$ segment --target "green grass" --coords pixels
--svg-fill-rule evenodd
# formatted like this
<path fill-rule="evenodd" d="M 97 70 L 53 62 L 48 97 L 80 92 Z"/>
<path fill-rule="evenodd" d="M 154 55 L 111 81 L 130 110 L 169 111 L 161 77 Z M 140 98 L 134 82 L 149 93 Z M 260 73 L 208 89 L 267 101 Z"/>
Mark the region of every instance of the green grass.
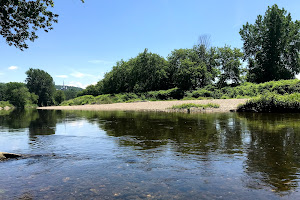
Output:
<path fill-rule="evenodd" d="M 274 93 L 267 93 L 267 94 L 256 97 L 247 101 L 244 105 L 240 105 L 237 110 L 237 112 L 268 112 L 281 113 L 300 112 L 300 93 L 286 94 L 282 95 Z"/>
<path fill-rule="evenodd" d="M 186 104 L 176 105 L 172 106 L 171 109 L 183 109 L 198 108 L 202 109 L 211 108 L 217 108 L 221 107 L 217 104 L 207 103 L 209 104 L 200 104 L 188 103 L 184 103 Z"/>

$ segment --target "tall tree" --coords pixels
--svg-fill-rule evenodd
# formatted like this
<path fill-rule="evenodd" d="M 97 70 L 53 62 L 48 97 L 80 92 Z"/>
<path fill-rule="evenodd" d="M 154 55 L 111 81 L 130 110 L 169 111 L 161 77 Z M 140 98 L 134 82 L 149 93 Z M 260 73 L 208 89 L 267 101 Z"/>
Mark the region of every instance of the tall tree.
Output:
<path fill-rule="evenodd" d="M 65 94 L 64 91 L 61 90 L 57 90 L 54 94 L 54 98 L 55 102 L 56 105 L 60 105 L 64 100 L 65 102 L 66 96 Z"/>
<path fill-rule="evenodd" d="M 34 69 L 30 68 L 27 72 L 26 70 L 27 77 L 25 81 L 30 92 L 32 92 L 39 96 L 38 103 L 39 106 L 45 106 L 52 105 L 53 103 L 53 99 L 55 91 L 55 86 L 53 80 L 53 78 L 46 72 L 42 70 L 38 69 Z"/>
<path fill-rule="evenodd" d="M 233 49 L 228 46 L 226 46 L 222 48 L 218 48 L 218 61 L 221 74 L 220 73 L 218 85 L 221 87 L 225 86 L 228 82 L 232 83 L 234 85 L 238 85 L 241 81 L 241 75 L 242 71 L 241 66 L 241 60 L 243 56 L 243 53 L 237 48 L 233 48 Z"/>
<path fill-rule="evenodd" d="M 216 59 L 216 52 L 214 48 L 207 49 L 205 45 L 201 44 L 195 46 L 191 49 L 179 49 L 172 51 L 168 57 L 169 65 L 168 73 L 171 87 L 175 86 L 180 88 L 184 90 L 193 89 L 206 86 L 211 83 L 215 78 L 217 74 L 216 68 L 217 64 Z"/>
<path fill-rule="evenodd" d="M 168 89 L 167 80 L 167 72 L 166 72 L 168 65 L 167 61 L 162 57 L 157 54 L 152 53 L 148 52 L 148 49 L 145 50 L 137 56 L 126 61 L 122 60 L 116 64 L 110 72 L 106 73 L 103 80 L 99 82 L 95 87 L 86 88 L 92 90 L 90 91 L 101 90 L 104 94 L 111 93 L 134 92 L 140 93 L 139 92 L 153 91 L 155 90 Z"/>
<path fill-rule="evenodd" d="M 243 47 L 245 55 L 245 59 L 248 59 L 249 67 L 248 81 L 260 83 L 273 80 L 288 79 L 294 78 L 296 74 L 300 72 L 300 61 L 299 57 L 300 45 L 300 32 L 299 34 L 300 25 L 300 21 L 292 21 L 291 15 L 283 8 L 280 10 L 276 4 L 266 10 L 265 16 L 258 15 L 256 22 L 253 24 L 246 23 L 240 31 L 240 34 L 244 43 Z"/>
<path fill-rule="evenodd" d="M 165 84 L 167 77 L 166 69 L 168 65 L 167 61 L 162 57 L 157 54 L 152 53 L 147 51 L 149 50 L 145 48 L 144 52 L 140 53 L 135 59 L 132 69 L 130 73 L 130 77 L 133 77 L 134 82 L 134 86 L 133 91 L 136 92 L 141 92 L 152 91 L 156 90 L 167 89 L 167 85 Z"/>
<path fill-rule="evenodd" d="M 48 9 L 54 6 L 54 0 L 0 0 L 0 35 L 2 35 L 10 46 L 13 45 L 21 50 L 28 48 L 28 46 L 26 43 L 27 40 L 33 41 L 38 38 L 35 32 L 39 29 L 43 30 L 47 32 L 53 28 L 52 23 L 57 23 L 58 15 L 53 13 Z M 80 0 L 83 2 L 85 0 Z"/>
<path fill-rule="evenodd" d="M 207 68 L 204 63 L 198 64 L 195 62 L 193 62 L 188 59 L 185 59 L 181 61 L 180 67 L 177 71 L 175 76 L 176 78 L 176 86 L 181 89 L 184 90 L 196 89 L 198 87 L 203 87 L 209 78 L 207 78 L 211 75 L 207 72 Z"/>

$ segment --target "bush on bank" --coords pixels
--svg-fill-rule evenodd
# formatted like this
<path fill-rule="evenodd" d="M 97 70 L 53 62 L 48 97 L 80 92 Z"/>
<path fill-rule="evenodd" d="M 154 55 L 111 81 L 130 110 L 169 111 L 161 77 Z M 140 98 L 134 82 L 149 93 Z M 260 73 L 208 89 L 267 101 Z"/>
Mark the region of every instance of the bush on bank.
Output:
<path fill-rule="evenodd" d="M 290 112 L 300 112 L 300 93 L 286 94 L 282 95 L 274 93 L 267 93 L 267 94 L 248 100 L 245 105 L 240 105 L 237 110 L 237 112 L 274 112 L 278 113 L 283 112 L 287 113 Z"/>
<path fill-rule="evenodd" d="M 1 110 L 5 108 L 6 107 L 8 107 L 13 108 L 14 106 L 13 105 L 8 102 L 10 101 L 0 101 L 0 108 Z"/>
<path fill-rule="evenodd" d="M 199 104 L 189 103 L 185 103 L 187 104 L 175 105 L 170 108 L 173 109 L 183 109 L 198 108 L 204 109 L 209 108 L 217 108 L 221 107 L 217 104 L 210 103 L 206 104 Z"/>
<path fill-rule="evenodd" d="M 209 85 L 203 88 L 199 88 L 198 90 L 190 91 L 184 91 L 177 88 L 174 88 L 167 90 L 152 91 L 144 93 L 131 93 L 109 94 L 102 95 L 96 96 L 88 95 L 77 97 L 77 98 L 62 102 L 61 106 L 62 105 L 73 105 L 96 104 L 104 104 L 113 103 L 130 102 L 150 100 L 150 101 L 161 100 L 184 99 L 182 100 L 205 99 L 219 99 L 242 98 L 247 98 L 256 97 L 267 93 L 281 94 L 281 95 L 285 94 L 300 93 L 300 80 L 296 79 L 288 80 L 274 81 L 258 84 L 250 83 L 246 82 L 239 86 L 233 87 L 229 87 L 219 88 L 213 85 Z"/>

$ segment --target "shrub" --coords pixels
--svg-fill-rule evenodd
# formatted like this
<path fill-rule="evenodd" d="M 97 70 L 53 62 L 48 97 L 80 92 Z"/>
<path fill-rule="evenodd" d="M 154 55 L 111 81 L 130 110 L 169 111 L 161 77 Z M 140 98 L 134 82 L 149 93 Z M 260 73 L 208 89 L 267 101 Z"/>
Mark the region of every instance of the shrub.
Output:
<path fill-rule="evenodd" d="M 91 95 L 84 95 L 86 96 L 81 96 L 74 99 L 69 100 L 65 101 L 64 101 L 59 105 L 65 106 L 78 105 L 93 104 L 91 103 L 95 102 L 95 97 Z"/>
<path fill-rule="evenodd" d="M 15 107 L 13 105 L 8 102 L 10 101 L 0 101 L 0 108 L 8 107 L 12 107 L 10 108 Z"/>
<path fill-rule="evenodd" d="M 152 91 L 145 93 L 145 97 L 148 99 L 164 100 L 175 99 L 182 99 L 184 95 L 184 92 L 181 90 L 177 88 L 171 88 L 173 89 L 166 90 Z"/>
<path fill-rule="evenodd" d="M 189 103 L 185 103 L 187 104 L 176 105 L 172 106 L 172 109 L 189 109 L 193 107 L 196 108 L 203 108 L 201 109 L 210 108 L 219 108 L 219 105 L 217 104 L 207 103 L 209 104 L 199 104 Z"/>
<path fill-rule="evenodd" d="M 201 97 L 212 97 L 213 92 L 209 91 L 205 89 L 202 89 L 198 90 L 192 92 L 192 97 L 196 98 Z"/>
<path fill-rule="evenodd" d="M 113 103 L 113 101 L 111 95 L 100 95 L 96 97 L 95 97 L 93 102 L 91 103 L 94 104 L 109 104 Z"/>
<path fill-rule="evenodd" d="M 251 99 L 250 100 L 246 102 L 246 104 L 239 106 L 237 110 L 239 112 L 300 112 L 300 93 L 287 94 L 283 95 L 278 94 L 274 93 L 267 93 L 267 94 Z"/>

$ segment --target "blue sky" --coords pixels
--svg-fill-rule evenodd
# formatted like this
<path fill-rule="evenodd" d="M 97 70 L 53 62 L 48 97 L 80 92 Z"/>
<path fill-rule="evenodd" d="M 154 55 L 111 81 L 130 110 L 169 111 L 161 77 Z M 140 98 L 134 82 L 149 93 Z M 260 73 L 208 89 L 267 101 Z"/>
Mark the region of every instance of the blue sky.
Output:
<path fill-rule="evenodd" d="M 210 35 L 212 46 L 224 46 L 225 44 L 240 48 L 242 44 L 238 30 L 247 22 L 253 23 L 259 14 L 263 15 L 268 7 L 276 3 L 280 8 L 284 7 L 292 16 L 293 20 L 300 20 L 300 0 L 294 0 L 218 0 L 207 1 L 201 0 L 117 0 L 106 1 L 102 0 L 86 0 L 83 5 L 80 0 L 55 0 L 55 6 L 52 10 L 60 15 L 58 23 L 54 25 L 54 29 L 48 33 L 38 32 L 39 38 L 34 42 L 28 42 L 29 48 L 23 52 L 5 43 L 4 39 L 0 37 L 0 82 L 24 82 L 26 76 L 25 72 L 30 68 L 38 68 L 46 71 L 52 76 L 56 84 L 63 84 L 84 87 L 100 80 L 106 72 L 110 71 L 116 62 L 134 57 L 146 48 L 151 52 L 156 53 L 166 58 L 172 50 L 182 48 L 190 48 L 197 43 L 198 37 L 203 34 Z"/>

